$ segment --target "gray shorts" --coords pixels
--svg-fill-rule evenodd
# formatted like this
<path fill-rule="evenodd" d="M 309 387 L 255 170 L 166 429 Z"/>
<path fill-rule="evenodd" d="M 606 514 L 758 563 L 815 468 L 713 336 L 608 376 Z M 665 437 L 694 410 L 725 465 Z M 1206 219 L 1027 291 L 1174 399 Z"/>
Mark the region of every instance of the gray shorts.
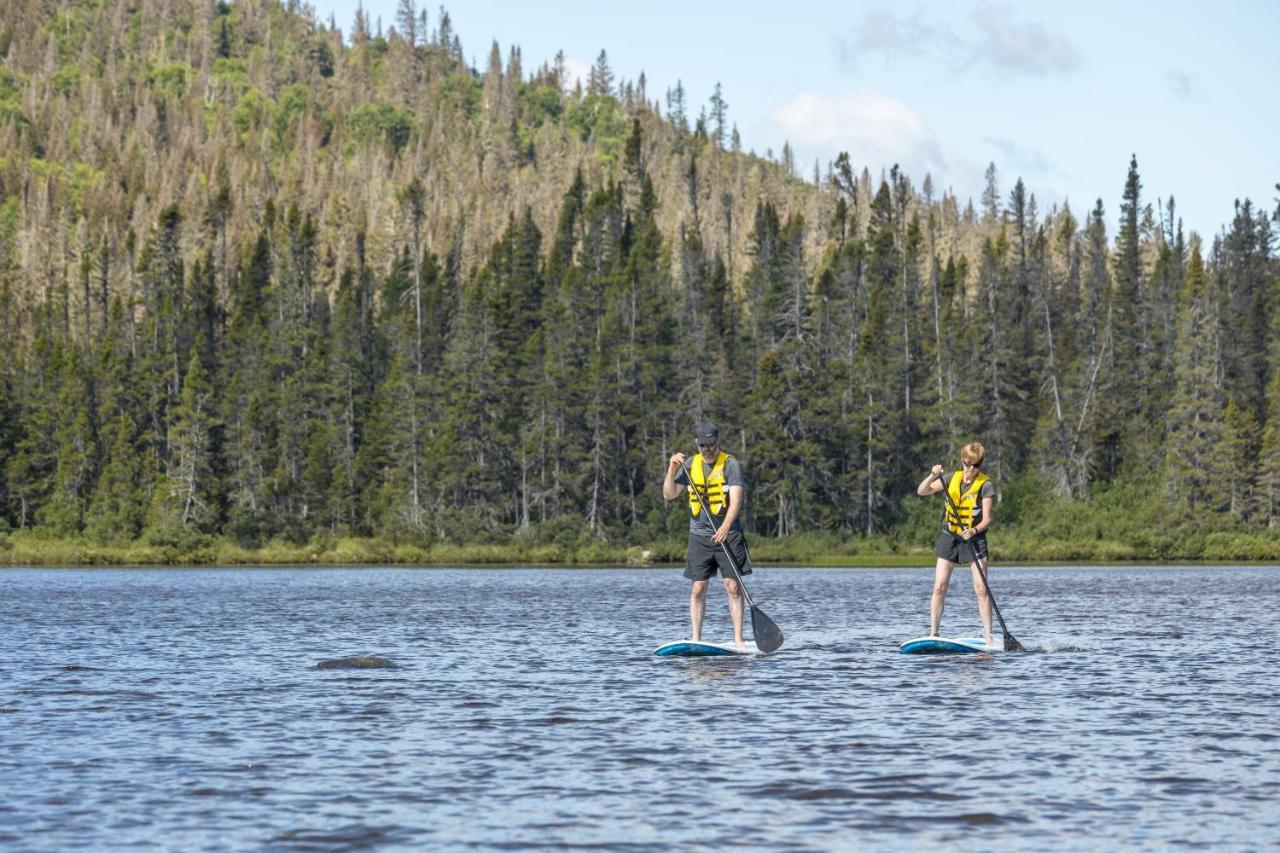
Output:
<path fill-rule="evenodd" d="M 733 570 L 725 553 L 725 549 L 708 535 L 689 533 L 687 550 L 687 564 L 683 576 L 693 581 L 708 580 L 719 571 L 725 578 L 734 578 Z M 742 576 L 752 574 L 745 538 L 740 531 L 730 531 L 724 543 L 733 556 L 734 563 Z"/>
<path fill-rule="evenodd" d="M 988 547 L 985 533 L 977 534 L 967 541 L 948 531 L 944 530 L 940 533 L 935 552 L 937 557 L 948 561 L 954 564 L 970 564 L 978 559 L 984 560 L 988 558 Z"/>

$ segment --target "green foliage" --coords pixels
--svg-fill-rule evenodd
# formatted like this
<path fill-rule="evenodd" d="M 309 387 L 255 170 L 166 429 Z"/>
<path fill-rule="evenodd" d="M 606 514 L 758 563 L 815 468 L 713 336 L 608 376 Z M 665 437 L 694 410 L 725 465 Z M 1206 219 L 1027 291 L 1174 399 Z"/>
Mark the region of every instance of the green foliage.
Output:
<path fill-rule="evenodd" d="M 524 110 L 523 116 L 527 126 L 538 127 L 545 123 L 558 121 L 564 110 L 564 99 L 562 94 L 555 88 L 548 86 L 522 88 L 520 94 L 520 102 Z"/>
<path fill-rule="evenodd" d="M 321 38 L 312 42 L 308 55 L 316 70 L 324 78 L 331 78 L 334 74 L 334 57 L 332 49 L 328 41 Z"/>
<path fill-rule="evenodd" d="M 11 250 L 21 215 L 20 198 L 16 195 L 6 198 L 0 205 L 0 253 Z M 0 255 L 0 263 L 7 261 L 5 255 Z"/>
<path fill-rule="evenodd" d="M 247 64 L 245 60 L 234 58 L 216 58 L 212 67 L 212 79 L 219 84 L 228 86 L 234 95 L 238 97 L 251 86 L 247 71 Z"/>
<path fill-rule="evenodd" d="M 31 121 L 21 109 L 16 100 L 0 100 L 0 125 L 7 124 L 13 124 L 20 128 L 30 126 Z"/>
<path fill-rule="evenodd" d="M 301 84 L 294 84 L 285 88 L 280 94 L 273 108 L 271 121 L 278 143 L 284 143 L 306 115 L 311 106 L 308 88 Z"/>
<path fill-rule="evenodd" d="M 385 101 L 363 105 L 352 111 L 348 120 L 351 132 L 354 137 L 365 142 L 378 141 L 387 143 L 396 153 L 404 148 L 415 128 L 415 121 L 412 113 Z"/>
<path fill-rule="evenodd" d="M 469 73 L 455 73 L 444 78 L 439 85 L 439 98 L 441 103 L 457 111 L 469 120 L 474 119 L 478 113 L 483 96 L 483 83 L 481 79 Z"/>
<path fill-rule="evenodd" d="M 245 90 L 237 102 L 232 114 L 232 122 L 242 138 L 246 138 L 252 132 L 259 129 L 268 122 L 273 108 L 272 102 L 258 89 L 251 87 Z"/>
<path fill-rule="evenodd" d="M 177 98 L 181 98 L 185 93 L 196 71 L 192 67 L 183 63 L 167 63 L 161 65 L 153 66 L 147 74 L 147 84 L 159 94 Z"/>
<path fill-rule="evenodd" d="M 51 82 L 54 90 L 58 95 L 65 96 L 72 94 L 79 86 L 81 78 L 81 72 L 77 64 L 68 64 L 63 66 L 54 74 Z"/>
<path fill-rule="evenodd" d="M 1003 207 L 992 167 L 981 215 L 970 215 L 953 195 L 920 191 L 895 167 L 877 184 L 839 159 L 832 186 L 810 187 L 771 162 L 725 150 L 725 99 L 717 87 L 709 117 L 691 116 L 679 82 L 663 118 L 599 57 L 585 96 L 562 94 L 563 68 L 472 74 L 444 17 L 437 43 L 415 47 L 360 31 L 348 45 L 290 3 L 141 6 L 120 0 L 27 4 L 1 34 L 0 135 L 16 143 L 0 156 L 0 326 L 8 347 L 0 366 L 0 519 L 72 560 L 210 559 L 496 561 L 680 560 L 686 511 L 657 493 L 665 462 L 697 420 L 713 419 L 743 464 L 749 489 L 744 519 L 763 559 L 830 562 L 889 558 L 929 564 L 940 504 L 911 494 L 925 469 L 979 439 L 1000 492 L 992 538 L 996 559 L 1239 559 L 1270 554 L 1280 508 L 1280 275 L 1273 220 L 1244 201 L 1207 258 L 1169 221 L 1153 223 L 1134 162 L 1116 187 L 1121 225 L 1113 248 L 1102 201 L 1082 220 L 1056 207 L 1042 218 L 1020 180 Z"/>
<path fill-rule="evenodd" d="M 20 77 L 7 67 L 0 66 L 0 103 L 12 100 L 16 100 L 20 97 L 22 86 L 22 82 Z"/>
<path fill-rule="evenodd" d="M 566 118 L 568 126 L 585 141 L 589 140 L 594 143 L 596 155 L 604 165 L 610 166 L 618 162 L 630 128 L 618 103 L 611 95 L 593 94 L 584 97 L 579 103 L 571 105 Z"/>

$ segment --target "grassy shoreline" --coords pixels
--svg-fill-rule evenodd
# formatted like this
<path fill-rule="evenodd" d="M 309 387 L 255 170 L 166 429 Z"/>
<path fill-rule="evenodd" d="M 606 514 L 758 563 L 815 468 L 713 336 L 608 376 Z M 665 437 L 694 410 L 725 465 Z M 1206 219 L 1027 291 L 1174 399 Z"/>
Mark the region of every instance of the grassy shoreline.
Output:
<path fill-rule="evenodd" d="M 274 541 L 252 549 L 225 539 L 195 536 L 184 542 L 152 542 L 97 543 L 80 539 L 54 539 L 27 532 L 15 532 L 0 536 L 0 566 L 46 566 L 472 566 L 476 567 L 537 566 L 586 567 L 602 566 L 663 567 L 683 564 L 684 540 L 637 544 L 590 541 L 553 543 L 523 541 L 517 537 L 503 544 L 412 544 L 360 538 L 328 538 L 303 544 Z M 1077 564 L 1280 563 L 1280 534 L 1209 534 L 1194 551 L 1098 539 L 1065 541 L 1020 536 L 1014 531 L 992 542 L 994 565 Z M 833 535 L 806 534 L 780 539 L 751 537 L 752 558 L 759 565 L 810 567 L 931 567 L 934 561 L 931 539 L 920 537 L 910 545 L 890 536 L 843 540 Z"/>

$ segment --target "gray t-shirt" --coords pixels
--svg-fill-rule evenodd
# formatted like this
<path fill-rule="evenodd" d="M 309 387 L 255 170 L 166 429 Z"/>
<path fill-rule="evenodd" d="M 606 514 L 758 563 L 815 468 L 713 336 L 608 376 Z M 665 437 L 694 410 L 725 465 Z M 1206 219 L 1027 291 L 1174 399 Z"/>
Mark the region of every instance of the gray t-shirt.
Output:
<path fill-rule="evenodd" d="M 726 502 L 724 512 L 718 517 L 721 521 L 728 506 L 728 488 L 734 486 L 744 486 L 741 468 L 736 458 L 730 456 L 725 462 L 723 471 Z M 718 525 L 710 520 L 706 512 L 700 512 L 696 517 L 691 514 L 689 532 L 702 535 L 714 535 Z M 686 461 L 688 466 L 699 465 L 703 466 L 704 482 L 714 465 L 707 465 L 700 454 L 695 454 Z M 678 485 L 688 486 L 690 481 L 683 468 L 676 473 L 674 480 Z M 731 530 L 741 533 L 741 517 L 735 518 Z M 687 506 L 687 489 L 684 497 Z"/>
<path fill-rule="evenodd" d="M 976 527 L 982 519 L 983 510 L 982 505 L 982 500 L 994 497 L 994 482 L 988 477 L 984 482 L 979 491 L 978 497 L 975 503 L 971 524 Z M 944 473 L 941 479 L 944 495 L 952 479 L 957 472 L 951 471 Z M 945 509 L 944 510 L 942 525 L 943 530 L 949 530 Z M 966 491 L 962 480 L 961 489 L 962 494 Z M 978 535 L 985 535 L 985 532 Z"/>

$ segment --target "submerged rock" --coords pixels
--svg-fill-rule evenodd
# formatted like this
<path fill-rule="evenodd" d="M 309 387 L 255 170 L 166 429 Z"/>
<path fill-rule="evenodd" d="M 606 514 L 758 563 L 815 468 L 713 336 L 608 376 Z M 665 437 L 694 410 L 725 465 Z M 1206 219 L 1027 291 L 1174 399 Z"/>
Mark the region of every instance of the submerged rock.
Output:
<path fill-rule="evenodd" d="M 336 669 L 385 669 L 396 668 L 396 664 L 390 660 L 384 658 L 371 656 L 355 656 L 351 657 L 324 660 L 316 664 L 314 668 L 319 670 Z"/>

